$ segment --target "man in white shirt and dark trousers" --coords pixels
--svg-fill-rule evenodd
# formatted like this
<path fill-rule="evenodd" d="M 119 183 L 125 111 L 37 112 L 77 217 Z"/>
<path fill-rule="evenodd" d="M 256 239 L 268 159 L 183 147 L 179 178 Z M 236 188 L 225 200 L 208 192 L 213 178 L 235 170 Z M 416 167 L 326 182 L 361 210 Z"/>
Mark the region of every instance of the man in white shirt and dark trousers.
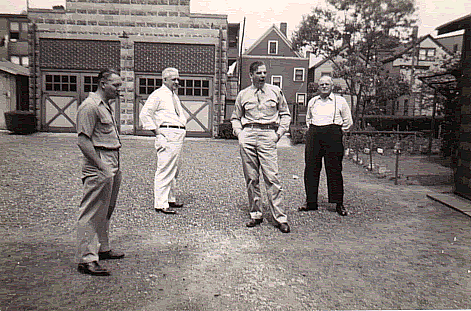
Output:
<path fill-rule="evenodd" d="M 140 113 L 140 119 L 144 129 L 152 131 L 155 135 L 155 146 L 157 153 L 157 168 L 155 173 L 154 186 L 154 207 L 157 212 L 161 212 L 167 214 L 175 214 L 177 212 L 168 208 L 180 208 L 184 205 L 176 203 L 175 190 L 179 159 L 186 133 L 185 127 L 187 120 L 184 114 L 181 103 L 176 93 L 179 85 L 179 71 L 175 68 L 165 68 L 162 73 L 163 85 L 159 88 L 152 92 L 146 101 Z"/>
<path fill-rule="evenodd" d="M 342 172 L 342 163 L 344 151 L 343 140 L 343 132 L 348 130 L 352 126 L 353 122 L 350 109 L 346 100 L 342 97 L 332 93 L 333 83 L 331 76 L 322 76 L 319 80 L 319 87 L 320 95 L 315 96 L 309 101 L 306 116 L 306 122 L 308 127 L 308 131 L 306 135 L 305 156 L 305 168 L 304 177 L 306 196 L 306 205 L 300 208 L 299 211 L 318 210 L 318 189 L 323 157 L 326 169 L 329 203 L 336 203 L 336 210 L 339 215 L 344 216 L 349 215 L 343 204 L 344 190 Z"/>

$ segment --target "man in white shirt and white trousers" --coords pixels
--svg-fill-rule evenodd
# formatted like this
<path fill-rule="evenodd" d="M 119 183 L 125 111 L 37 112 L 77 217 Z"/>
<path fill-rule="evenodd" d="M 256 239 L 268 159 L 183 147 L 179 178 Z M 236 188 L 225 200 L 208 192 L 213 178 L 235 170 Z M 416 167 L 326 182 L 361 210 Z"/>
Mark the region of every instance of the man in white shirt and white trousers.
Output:
<path fill-rule="evenodd" d="M 299 211 L 318 210 L 318 190 L 323 158 L 326 168 L 329 203 L 335 203 L 337 213 L 342 216 L 346 216 L 348 213 L 343 204 L 344 190 L 342 171 L 342 163 L 344 151 L 343 140 L 343 132 L 348 130 L 352 126 L 353 122 L 349 105 L 343 97 L 332 92 L 333 88 L 333 82 L 331 76 L 322 76 L 319 80 L 319 95 L 314 97 L 309 101 L 306 116 L 306 121 L 308 128 L 306 135 L 305 156 L 305 168 L 304 177 L 306 196 L 306 205 L 300 208 Z"/>
<path fill-rule="evenodd" d="M 175 190 L 179 159 L 186 133 L 185 127 L 187 122 L 181 103 L 176 93 L 179 85 L 179 71 L 175 68 L 165 68 L 162 73 L 163 85 L 159 88 L 152 92 L 146 101 L 140 113 L 140 120 L 144 129 L 152 131 L 155 135 L 155 146 L 157 153 L 157 168 L 155 173 L 154 186 L 154 207 L 156 211 L 168 214 L 175 214 L 175 210 L 170 210 L 169 207 L 176 208 L 183 207 L 183 204 L 176 203 Z"/>

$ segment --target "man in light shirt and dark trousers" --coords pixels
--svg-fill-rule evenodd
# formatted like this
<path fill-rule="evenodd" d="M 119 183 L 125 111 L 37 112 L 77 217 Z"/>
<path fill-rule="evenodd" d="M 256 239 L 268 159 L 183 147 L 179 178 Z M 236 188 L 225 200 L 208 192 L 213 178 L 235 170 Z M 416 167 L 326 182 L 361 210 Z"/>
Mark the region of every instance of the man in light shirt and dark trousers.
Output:
<path fill-rule="evenodd" d="M 153 132 L 155 136 L 155 146 L 157 153 L 157 168 L 155 173 L 154 186 L 154 207 L 157 212 L 161 212 L 167 214 L 175 214 L 177 212 L 168 208 L 182 208 L 183 204 L 176 203 L 175 190 L 178 171 L 178 163 L 186 132 L 185 126 L 187 121 L 180 101 L 176 93 L 179 85 L 179 71 L 175 68 L 165 68 L 162 73 L 163 85 L 150 94 L 143 107 L 140 113 L 140 120 L 145 130 L 149 130 Z"/>
<path fill-rule="evenodd" d="M 308 127 L 308 131 L 306 135 L 305 156 L 305 168 L 304 177 L 306 196 L 306 205 L 300 208 L 299 211 L 318 210 L 318 193 L 320 174 L 322 167 L 322 159 L 324 158 L 326 169 L 328 192 L 328 199 L 329 203 L 335 203 L 337 213 L 342 216 L 349 215 L 343 204 L 344 190 L 342 171 L 342 163 L 344 152 L 343 139 L 343 132 L 348 130 L 352 126 L 353 122 L 349 105 L 343 97 L 332 92 L 333 88 L 333 82 L 331 76 L 322 76 L 319 80 L 319 88 L 320 94 L 314 97 L 309 101 L 306 116 L 306 122 Z"/>
<path fill-rule="evenodd" d="M 255 62 L 250 65 L 249 73 L 253 84 L 241 91 L 236 98 L 235 107 L 231 119 L 234 134 L 238 137 L 244 173 L 248 195 L 251 220 L 245 226 L 254 227 L 262 223 L 262 206 L 259 176 L 261 170 L 265 182 L 271 215 L 274 219 L 279 230 L 284 233 L 290 232 L 290 228 L 287 222 L 287 217 L 281 206 L 281 196 L 282 188 L 278 174 L 277 151 L 276 145 L 279 140 L 289 128 L 291 117 L 286 100 L 280 88 L 276 86 L 265 83 L 267 72 L 266 65 L 262 62 Z"/>

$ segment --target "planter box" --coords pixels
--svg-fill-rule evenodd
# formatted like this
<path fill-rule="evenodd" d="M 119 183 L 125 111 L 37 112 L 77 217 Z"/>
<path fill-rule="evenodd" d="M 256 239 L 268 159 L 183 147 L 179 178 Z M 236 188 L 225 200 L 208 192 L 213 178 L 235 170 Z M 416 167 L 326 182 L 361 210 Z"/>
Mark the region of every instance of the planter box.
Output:
<path fill-rule="evenodd" d="M 35 115 L 33 112 L 25 111 L 10 111 L 4 113 L 6 125 L 8 130 L 16 134 L 30 134 L 36 132 L 36 126 L 37 120 Z"/>

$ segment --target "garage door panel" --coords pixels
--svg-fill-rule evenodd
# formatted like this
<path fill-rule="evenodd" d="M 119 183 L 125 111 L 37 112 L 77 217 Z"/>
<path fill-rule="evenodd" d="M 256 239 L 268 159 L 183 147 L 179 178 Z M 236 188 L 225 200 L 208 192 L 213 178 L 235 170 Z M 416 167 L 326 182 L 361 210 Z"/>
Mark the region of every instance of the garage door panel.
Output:
<path fill-rule="evenodd" d="M 75 128 L 75 122 L 77 110 L 77 103 L 78 101 L 76 96 L 56 96 L 52 95 L 50 96 L 46 94 L 44 98 L 45 112 L 45 124 L 50 127 L 58 127 Z"/>

